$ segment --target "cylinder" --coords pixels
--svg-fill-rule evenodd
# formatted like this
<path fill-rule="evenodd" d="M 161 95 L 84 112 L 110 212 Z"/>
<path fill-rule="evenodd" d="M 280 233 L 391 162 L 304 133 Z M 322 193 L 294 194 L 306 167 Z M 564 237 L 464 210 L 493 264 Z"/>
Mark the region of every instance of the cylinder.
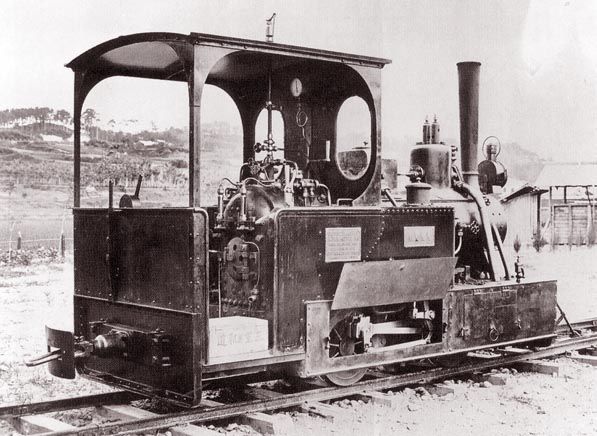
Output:
<path fill-rule="evenodd" d="M 462 62 L 457 64 L 459 80 L 460 127 L 461 159 L 461 167 L 464 180 L 471 187 L 478 188 L 477 154 L 478 142 L 478 118 L 479 96 L 479 77 L 481 64 L 478 62 Z"/>
<path fill-rule="evenodd" d="M 93 353 L 99 356 L 105 357 L 119 355 L 126 351 L 127 347 L 127 342 L 129 338 L 129 334 L 127 332 L 119 331 L 110 331 L 110 332 L 96 336 L 93 341 Z"/>

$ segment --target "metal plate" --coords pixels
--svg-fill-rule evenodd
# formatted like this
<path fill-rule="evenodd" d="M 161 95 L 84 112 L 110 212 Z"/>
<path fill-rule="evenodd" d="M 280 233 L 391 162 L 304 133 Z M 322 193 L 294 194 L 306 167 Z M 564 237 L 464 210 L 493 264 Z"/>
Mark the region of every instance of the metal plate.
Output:
<path fill-rule="evenodd" d="M 391 304 L 406 302 L 439 299 L 443 299 L 448 291 L 457 259 L 453 257 L 443 257 L 439 258 L 392 260 L 355 263 L 345 263 L 342 270 L 333 301 L 332 310 Z"/>
<path fill-rule="evenodd" d="M 74 348 L 74 338 L 72 332 L 53 329 L 47 326 L 46 327 L 46 337 L 48 348 L 48 352 L 52 351 L 58 348 L 63 351 L 62 358 L 55 360 L 49 362 L 48 367 L 49 372 L 54 376 L 69 379 L 75 379 Z"/>
<path fill-rule="evenodd" d="M 325 229 L 325 263 L 345 261 L 361 261 L 361 227 L 330 227 Z"/>
<path fill-rule="evenodd" d="M 408 248 L 413 247 L 435 247 L 435 226 L 404 226 L 404 247 Z"/>

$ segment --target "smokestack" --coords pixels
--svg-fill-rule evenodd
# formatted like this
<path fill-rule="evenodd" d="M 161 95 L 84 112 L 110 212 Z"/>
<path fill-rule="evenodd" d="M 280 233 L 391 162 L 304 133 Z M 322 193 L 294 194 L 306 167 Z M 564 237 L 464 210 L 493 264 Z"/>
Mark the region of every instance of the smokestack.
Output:
<path fill-rule="evenodd" d="M 480 62 L 462 62 L 457 64 L 458 69 L 459 83 L 460 123 L 461 166 L 464 182 L 477 189 L 479 188 L 478 179 L 477 160 L 478 138 L 478 117 L 479 95 L 479 84 Z"/>

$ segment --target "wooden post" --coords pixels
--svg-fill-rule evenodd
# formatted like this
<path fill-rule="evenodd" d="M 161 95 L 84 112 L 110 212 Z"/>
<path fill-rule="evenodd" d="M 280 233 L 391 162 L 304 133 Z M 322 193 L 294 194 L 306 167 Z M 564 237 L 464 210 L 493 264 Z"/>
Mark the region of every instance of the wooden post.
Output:
<path fill-rule="evenodd" d="M 552 190 L 552 186 L 550 186 L 549 189 L 549 213 L 551 241 L 552 249 L 555 247 L 555 237 L 554 214 L 554 210 L 552 202 L 552 194 L 553 194 Z"/>
<path fill-rule="evenodd" d="M 9 256 L 9 262 L 12 258 L 12 235 L 14 228 L 15 224 L 14 220 L 10 228 L 9 235 L 9 250 L 8 248 Z"/>
<path fill-rule="evenodd" d="M 22 236 L 20 231 L 18 232 L 17 245 L 17 250 L 21 250 L 22 246 Z"/>
<path fill-rule="evenodd" d="M 568 215 L 569 235 L 569 249 L 571 249 L 573 237 L 573 228 L 572 209 L 572 205 L 568 204 Z"/>
<path fill-rule="evenodd" d="M 536 207 L 536 234 L 537 242 L 539 245 L 542 237 L 541 226 L 541 193 L 540 191 L 536 197 L 537 204 Z"/>
<path fill-rule="evenodd" d="M 65 256 L 65 237 L 64 233 L 61 233 L 60 242 L 60 249 L 61 257 L 64 258 Z"/>
<path fill-rule="evenodd" d="M 592 224 L 592 207 L 590 201 L 587 207 L 587 215 L 586 236 L 586 245 L 589 246 L 590 232 L 591 232 Z"/>

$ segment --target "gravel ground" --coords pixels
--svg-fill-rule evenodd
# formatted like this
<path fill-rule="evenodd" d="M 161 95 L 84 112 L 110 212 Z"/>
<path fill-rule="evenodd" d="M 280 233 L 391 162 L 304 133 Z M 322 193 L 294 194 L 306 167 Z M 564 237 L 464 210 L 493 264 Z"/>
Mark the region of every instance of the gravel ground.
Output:
<path fill-rule="evenodd" d="M 405 389 L 396 393 L 395 407 L 391 409 L 353 400 L 335 403 L 342 417 L 333 422 L 301 413 L 291 412 L 296 429 L 288 434 L 303 434 L 307 431 L 316 434 L 392 434 L 427 435 L 440 432 L 444 435 L 482 434 L 487 435 L 562 435 L 597 434 L 597 369 L 561 357 L 560 377 L 554 378 L 542 374 L 526 373 L 505 373 L 506 386 L 496 386 L 465 380 L 453 382 L 455 393 L 442 397 L 426 394 L 424 390 Z M 70 381 L 50 377 L 42 367 L 27 368 L 21 363 L 45 350 L 44 325 L 72 330 L 72 263 L 68 261 L 64 264 L 37 265 L 17 268 L 0 267 L 0 405 L 103 392 L 110 389 L 80 378 Z M 597 316 L 597 247 L 590 248 L 565 248 L 539 253 L 528 251 L 521 254 L 528 279 L 550 277 L 558 280 L 558 300 L 572 321 Z M 232 423 L 214 429 L 231 434 L 254 434 L 250 427 Z M 10 434 L 10 427 L 0 421 L 0 434 Z"/>

